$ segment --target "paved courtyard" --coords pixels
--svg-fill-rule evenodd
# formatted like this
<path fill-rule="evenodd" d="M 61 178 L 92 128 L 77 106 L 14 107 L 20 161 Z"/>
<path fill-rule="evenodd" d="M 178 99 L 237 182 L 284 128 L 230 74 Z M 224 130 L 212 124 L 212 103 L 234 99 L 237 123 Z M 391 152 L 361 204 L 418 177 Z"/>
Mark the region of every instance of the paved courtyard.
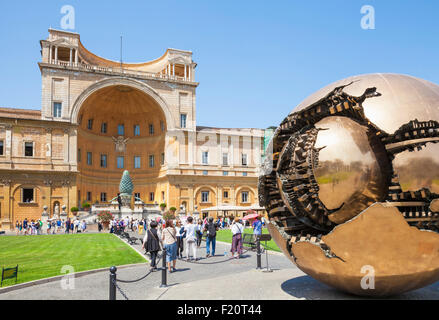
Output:
<path fill-rule="evenodd" d="M 278 253 L 269 253 L 269 265 L 273 272 L 266 273 L 256 269 L 256 254 L 250 251 L 246 252 L 243 258 L 230 260 L 224 253 L 228 253 L 231 245 L 223 243 L 217 243 L 216 256 L 206 259 L 204 241 L 202 247 L 198 249 L 197 256 L 203 258 L 196 263 L 192 263 L 177 260 L 177 271 L 168 275 L 168 286 L 164 288 L 159 288 L 161 281 L 161 271 L 154 272 L 143 280 L 133 283 L 118 283 L 129 299 L 165 300 L 163 299 L 214 300 L 228 299 L 235 300 L 247 299 L 264 300 L 277 299 L 282 300 L 295 299 L 360 299 L 358 297 L 342 293 L 316 281 L 305 274 L 296 267 L 285 257 Z M 43 284 L 28 287 L 0 294 L 0 300 L 22 299 L 51 300 L 63 299 L 72 300 L 107 300 L 109 296 L 109 271 L 104 271 L 76 278 L 74 282 L 75 289 L 63 289 L 59 280 Z M 428 287 L 391 298 L 396 299 L 439 299 L 439 282 Z M 126 280 L 133 280 L 141 277 L 150 269 L 147 263 L 119 269 L 117 273 L 118 278 Z M 136 250 L 142 251 L 139 243 L 133 246 Z M 123 296 L 117 291 L 117 300 L 123 300 Z M 264 254 L 262 261 L 262 268 L 266 266 Z"/>

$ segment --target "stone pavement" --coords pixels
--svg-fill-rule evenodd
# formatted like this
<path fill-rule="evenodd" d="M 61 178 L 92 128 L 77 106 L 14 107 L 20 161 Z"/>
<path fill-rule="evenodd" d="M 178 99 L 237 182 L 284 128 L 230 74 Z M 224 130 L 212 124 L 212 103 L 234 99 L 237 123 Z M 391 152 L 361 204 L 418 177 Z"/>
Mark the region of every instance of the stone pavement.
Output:
<path fill-rule="evenodd" d="M 316 281 L 306 275 L 291 263 L 287 258 L 280 254 L 274 253 L 269 254 L 269 265 L 273 272 L 266 273 L 256 269 L 256 254 L 250 251 L 245 253 L 242 259 L 231 259 L 223 254 L 230 250 L 230 244 L 217 243 L 216 256 L 206 259 L 204 241 L 201 248 L 197 252 L 197 256 L 203 258 L 197 263 L 191 263 L 180 260 L 176 261 L 178 271 L 168 275 L 168 288 L 159 288 L 161 281 L 161 271 L 154 272 L 143 280 L 133 283 L 117 283 L 129 299 L 156 300 L 170 299 L 211 300 L 229 299 L 234 300 L 246 299 L 263 300 L 274 299 L 278 300 L 297 299 L 360 299 L 357 297 L 342 293 Z M 75 288 L 67 290 L 62 289 L 60 280 L 4 293 L 0 293 L 0 300 L 22 299 L 51 300 L 63 299 L 72 300 L 107 300 L 109 295 L 109 272 L 105 271 L 84 276 L 75 279 Z M 439 299 L 439 282 L 431 286 L 395 297 L 392 299 Z M 118 270 L 117 275 L 118 279 L 131 280 L 140 278 L 150 269 L 147 263 Z M 117 291 L 117 300 L 124 300 L 123 296 Z M 139 243 L 133 246 L 136 250 L 142 251 Z M 265 268 L 265 254 L 262 258 L 262 267 Z"/>

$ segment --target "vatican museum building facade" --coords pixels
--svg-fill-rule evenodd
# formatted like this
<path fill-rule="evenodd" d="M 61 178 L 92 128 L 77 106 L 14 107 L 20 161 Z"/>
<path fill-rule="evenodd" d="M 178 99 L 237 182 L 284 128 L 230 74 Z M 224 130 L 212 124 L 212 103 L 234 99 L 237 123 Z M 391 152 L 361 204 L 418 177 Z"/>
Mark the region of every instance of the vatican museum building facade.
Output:
<path fill-rule="evenodd" d="M 153 61 L 137 64 L 124 64 L 104 59 L 88 51 L 81 43 L 79 34 L 50 29 L 48 39 L 41 42 L 42 59 L 39 63 L 42 79 L 42 110 L 0 108 L 0 222 L 2 228 L 12 227 L 16 220 L 39 219 L 44 209 L 51 218 L 56 206 L 65 207 L 67 212 L 74 206 L 79 207 L 85 202 L 96 205 L 108 203 L 119 193 L 119 183 L 123 172 L 128 169 L 134 185 L 133 198 L 139 199 L 151 208 L 158 208 L 162 202 L 188 213 L 218 206 L 252 207 L 257 205 L 257 178 L 264 147 L 264 129 L 253 129 L 196 127 L 196 65 L 189 51 L 168 49 L 163 56 Z"/>

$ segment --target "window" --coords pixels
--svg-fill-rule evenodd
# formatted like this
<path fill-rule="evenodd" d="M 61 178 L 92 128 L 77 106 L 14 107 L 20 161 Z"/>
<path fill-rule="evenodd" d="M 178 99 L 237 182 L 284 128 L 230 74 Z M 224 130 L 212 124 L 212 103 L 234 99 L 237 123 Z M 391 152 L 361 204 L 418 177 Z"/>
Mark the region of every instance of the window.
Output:
<path fill-rule="evenodd" d="M 62 113 L 62 104 L 58 102 L 54 102 L 53 105 L 53 117 L 58 118 L 60 118 Z"/>
<path fill-rule="evenodd" d="M 134 125 L 134 136 L 140 136 L 140 126 L 138 125 Z"/>
<path fill-rule="evenodd" d="M 2 140 L 0 140 L 0 155 L 4 155 L 4 141 Z"/>
<path fill-rule="evenodd" d="M 208 203 L 209 201 L 209 191 L 202 191 L 201 194 L 201 202 L 204 203 Z"/>
<path fill-rule="evenodd" d="M 80 162 L 81 162 L 81 150 L 79 147 L 77 155 L 77 161 Z"/>
<path fill-rule="evenodd" d="M 242 157 L 242 164 L 243 166 L 247 166 L 247 154 L 244 154 L 243 152 Z"/>
<path fill-rule="evenodd" d="M 151 124 L 149 126 L 149 134 L 152 135 L 154 134 L 154 126 L 155 125 Z"/>
<path fill-rule="evenodd" d="M 141 157 L 139 156 L 135 156 L 134 159 L 134 168 L 141 168 Z"/>
<path fill-rule="evenodd" d="M 123 136 L 124 134 L 124 126 L 123 124 L 119 124 L 118 127 L 118 135 Z"/>
<path fill-rule="evenodd" d="M 223 176 L 228 176 L 228 171 L 223 171 Z"/>
<path fill-rule="evenodd" d="M 161 165 L 164 165 L 165 163 L 165 153 L 161 153 Z"/>
<path fill-rule="evenodd" d="M 32 142 L 25 142 L 24 149 L 24 155 L 27 157 L 33 157 L 34 153 L 33 151 L 34 147 L 34 143 Z"/>
<path fill-rule="evenodd" d="M 247 172 L 243 172 L 243 176 L 247 176 Z"/>
<path fill-rule="evenodd" d="M 122 156 L 118 156 L 117 159 L 117 168 L 121 169 L 124 168 L 124 157 Z"/>
<path fill-rule="evenodd" d="M 185 114 L 181 114 L 180 117 L 180 127 L 182 128 L 186 128 L 186 121 L 187 115 Z"/>
<path fill-rule="evenodd" d="M 208 153 L 209 152 L 206 151 L 202 152 L 202 164 L 208 164 Z"/>
<path fill-rule="evenodd" d="M 228 166 L 228 153 L 223 153 L 223 158 L 222 156 L 223 162 L 223 166 Z"/>
<path fill-rule="evenodd" d="M 90 130 L 92 130 L 93 126 L 93 119 L 89 119 L 88 121 L 87 128 Z"/>
<path fill-rule="evenodd" d="M 160 121 L 160 123 L 161 131 L 164 132 L 165 130 L 165 125 L 163 121 Z"/>
<path fill-rule="evenodd" d="M 208 175 L 208 171 L 206 170 L 204 170 L 202 174 L 204 175 Z"/>
<path fill-rule="evenodd" d="M 242 201 L 240 202 L 244 203 L 247 203 L 249 198 L 248 195 L 249 197 L 248 191 L 243 191 L 241 194 L 241 199 Z"/>
<path fill-rule="evenodd" d="M 103 122 L 101 125 L 101 133 L 107 133 L 107 123 Z"/>
<path fill-rule="evenodd" d="M 92 165 L 92 152 L 87 152 L 87 165 Z"/>
<path fill-rule="evenodd" d="M 154 192 L 150 192 L 149 195 L 149 201 L 154 201 Z"/>
<path fill-rule="evenodd" d="M 91 202 L 92 196 L 91 197 L 91 192 L 87 192 L 86 199 L 86 201 Z"/>
<path fill-rule="evenodd" d="M 223 196 L 224 198 L 228 198 L 228 191 L 224 191 Z"/>
<path fill-rule="evenodd" d="M 154 160 L 154 155 L 150 155 L 149 158 L 149 167 L 152 168 L 154 167 L 154 162 L 155 158 Z"/>
<path fill-rule="evenodd" d="M 165 193 L 163 190 L 161 193 L 162 199 L 163 202 L 165 199 Z"/>
<path fill-rule="evenodd" d="M 105 193 L 101 193 L 100 196 L 100 201 L 102 202 L 106 202 L 107 200 L 107 194 Z"/>
<path fill-rule="evenodd" d="M 134 193 L 135 200 L 134 198 L 135 202 L 137 200 L 138 202 L 138 199 L 141 199 L 140 194 L 141 193 Z"/>
<path fill-rule="evenodd" d="M 107 166 L 107 155 L 105 154 L 101 154 L 100 165 L 102 168 L 106 168 Z"/>
<path fill-rule="evenodd" d="M 33 203 L 34 201 L 34 189 L 32 188 L 23 188 L 22 191 L 22 202 L 25 203 Z"/>

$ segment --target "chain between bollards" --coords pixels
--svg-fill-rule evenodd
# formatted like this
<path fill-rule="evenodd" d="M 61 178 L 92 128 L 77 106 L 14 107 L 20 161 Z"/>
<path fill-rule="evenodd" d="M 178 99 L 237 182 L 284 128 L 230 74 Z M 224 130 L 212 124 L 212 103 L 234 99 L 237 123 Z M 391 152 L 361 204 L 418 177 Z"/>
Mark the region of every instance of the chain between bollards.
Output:
<path fill-rule="evenodd" d="M 110 269 L 110 285 L 109 296 L 109 300 L 116 300 L 116 273 L 117 269 L 116 266 L 112 266 Z"/>
<path fill-rule="evenodd" d="M 163 246 L 162 255 L 162 273 L 160 289 L 161 288 L 167 287 L 167 274 L 166 257 L 166 250 Z"/>

